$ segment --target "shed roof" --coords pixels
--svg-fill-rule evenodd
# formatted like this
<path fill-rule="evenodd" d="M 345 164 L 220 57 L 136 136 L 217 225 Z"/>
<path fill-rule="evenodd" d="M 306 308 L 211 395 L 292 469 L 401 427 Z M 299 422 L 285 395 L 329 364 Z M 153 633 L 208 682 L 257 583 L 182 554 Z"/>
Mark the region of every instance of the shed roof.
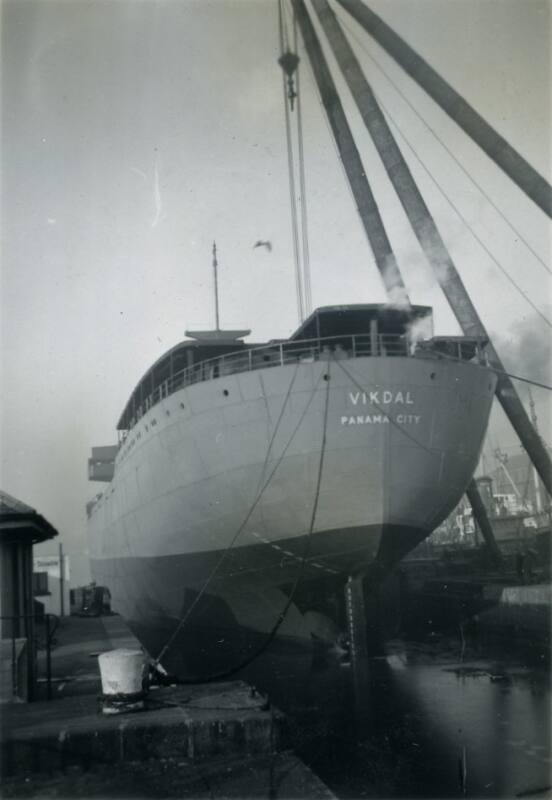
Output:
<path fill-rule="evenodd" d="M 0 540 L 13 540 L 30 539 L 34 542 L 40 542 L 53 538 L 58 535 L 58 531 L 41 515 L 34 509 L 22 501 L 5 492 L 0 489 Z"/>

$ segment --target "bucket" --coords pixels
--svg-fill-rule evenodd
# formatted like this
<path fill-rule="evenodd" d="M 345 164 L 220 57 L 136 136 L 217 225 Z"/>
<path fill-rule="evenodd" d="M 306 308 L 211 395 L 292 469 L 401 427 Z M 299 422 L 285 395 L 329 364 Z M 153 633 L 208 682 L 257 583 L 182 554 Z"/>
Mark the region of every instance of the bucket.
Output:
<path fill-rule="evenodd" d="M 120 648 L 101 654 L 98 658 L 102 684 L 102 711 L 105 715 L 137 710 L 144 708 L 144 700 L 145 694 L 143 684 L 145 661 L 144 653 L 140 650 Z"/>

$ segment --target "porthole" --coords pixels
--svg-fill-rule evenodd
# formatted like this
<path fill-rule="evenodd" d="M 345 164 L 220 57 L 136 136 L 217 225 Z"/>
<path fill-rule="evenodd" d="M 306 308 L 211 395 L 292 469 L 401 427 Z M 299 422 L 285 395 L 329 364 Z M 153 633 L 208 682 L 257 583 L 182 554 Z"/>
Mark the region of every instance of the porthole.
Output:
<path fill-rule="evenodd" d="M 170 411 L 167 409 L 165 413 L 166 413 L 167 416 L 170 416 Z"/>
<path fill-rule="evenodd" d="M 229 392 L 226 388 L 225 390 L 224 388 L 223 393 L 224 396 L 228 396 L 229 394 Z"/>
<path fill-rule="evenodd" d="M 430 379 L 434 380 L 436 376 L 436 373 L 434 372 L 433 371 L 430 375 Z"/>
<path fill-rule="evenodd" d="M 183 409 L 185 409 L 185 404 L 182 402 L 180 402 L 180 407 Z"/>
<path fill-rule="evenodd" d="M 329 373 L 328 375 L 327 373 L 323 375 L 323 379 L 326 381 L 328 381 L 330 378 Z"/>

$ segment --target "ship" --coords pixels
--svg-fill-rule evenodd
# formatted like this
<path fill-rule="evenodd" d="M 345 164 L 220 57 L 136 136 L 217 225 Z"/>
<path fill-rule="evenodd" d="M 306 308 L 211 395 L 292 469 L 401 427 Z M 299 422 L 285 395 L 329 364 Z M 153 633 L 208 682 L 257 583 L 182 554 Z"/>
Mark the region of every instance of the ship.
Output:
<path fill-rule="evenodd" d="M 432 308 L 414 305 L 358 304 L 316 308 L 289 338 L 250 344 L 248 331 L 193 331 L 151 365 L 133 390 L 117 424 L 118 445 L 93 448 L 88 476 L 107 485 L 87 506 L 91 568 L 95 582 L 110 589 L 112 609 L 122 615 L 152 658 L 173 674 L 200 677 L 240 662 L 278 628 L 278 638 L 300 642 L 309 639 L 308 611 L 293 600 L 297 585 L 318 587 L 312 598 L 342 589 L 348 577 L 361 574 L 377 582 L 443 521 L 462 497 L 477 465 L 496 387 L 496 375 L 488 366 L 484 338 L 433 335 Z"/>

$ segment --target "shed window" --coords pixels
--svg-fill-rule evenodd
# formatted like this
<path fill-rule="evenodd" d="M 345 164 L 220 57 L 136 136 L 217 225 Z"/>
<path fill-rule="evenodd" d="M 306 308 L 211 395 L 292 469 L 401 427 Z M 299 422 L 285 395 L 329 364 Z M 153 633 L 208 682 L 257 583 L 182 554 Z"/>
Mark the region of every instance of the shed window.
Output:
<path fill-rule="evenodd" d="M 33 595 L 36 596 L 46 595 L 50 594 L 48 587 L 48 572 L 33 572 Z"/>

